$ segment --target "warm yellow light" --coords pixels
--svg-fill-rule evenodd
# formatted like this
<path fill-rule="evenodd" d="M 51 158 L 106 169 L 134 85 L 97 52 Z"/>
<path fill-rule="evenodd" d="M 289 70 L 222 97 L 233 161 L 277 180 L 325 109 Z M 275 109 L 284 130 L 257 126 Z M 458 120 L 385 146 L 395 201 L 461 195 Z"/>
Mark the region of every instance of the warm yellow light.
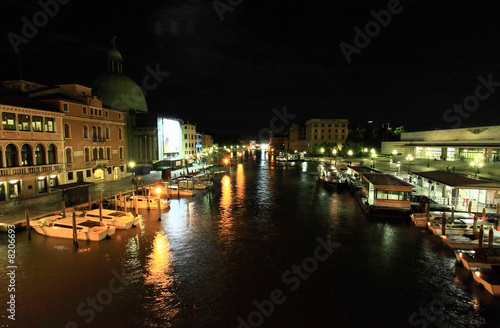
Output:
<path fill-rule="evenodd" d="M 478 277 L 482 276 L 481 275 L 479 271 L 475 271 L 476 276 Z"/>
<path fill-rule="evenodd" d="M 395 155 L 397 154 L 397 151 L 395 150 L 394 149 L 392 153 Z"/>
<path fill-rule="evenodd" d="M 224 159 L 225 164 L 229 163 L 228 162 L 228 159 L 226 159 L 228 158 Z"/>
<path fill-rule="evenodd" d="M 323 148 L 320 149 L 321 153 L 324 153 L 325 149 Z"/>
<path fill-rule="evenodd" d="M 332 150 L 332 151 L 335 156 L 337 154 L 337 150 L 335 149 Z"/>
<path fill-rule="evenodd" d="M 353 155 L 353 151 L 351 150 L 349 150 L 348 153 L 349 156 L 352 156 Z"/>
<path fill-rule="evenodd" d="M 366 148 L 365 147 L 363 151 L 365 152 L 368 152 L 368 149 Z"/>
<path fill-rule="evenodd" d="M 159 187 L 156 188 L 156 193 L 159 195 L 161 193 L 162 189 Z"/>
<path fill-rule="evenodd" d="M 129 165 L 131 168 L 134 168 L 135 164 L 134 162 L 130 162 Z"/>

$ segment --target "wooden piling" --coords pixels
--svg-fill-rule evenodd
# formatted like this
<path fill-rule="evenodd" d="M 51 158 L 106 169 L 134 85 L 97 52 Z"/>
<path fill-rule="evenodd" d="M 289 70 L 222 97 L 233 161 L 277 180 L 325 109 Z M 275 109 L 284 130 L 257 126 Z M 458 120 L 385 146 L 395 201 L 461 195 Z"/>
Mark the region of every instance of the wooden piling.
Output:
<path fill-rule="evenodd" d="M 443 211 L 442 216 L 442 225 L 441 230 L 442 228 L 442 234 L 443 236 L 446 235 L 446 215 Z"/>
<path fill-rule="evenodd" d="M 31 240 L 30 225 L 29 209 L 25 209 L 26 222 L 26 226 L 27 232 L 28 240 Z"/>
<path fill-rule="evenodd" d="M 158 221 L 161 221 L 161 201 L 159 196 L 159 194 L 157 198 L 158 206 Z"/>
<path fill-rule="evenodd" d="M 115 211 L 117 211 L 118 204 L 117 203 L 117 197 L 118 196 L 114 195 L 114 199 Z"/>
<path fill-rule="evenodd" d="M 102 222 L 102 191 L 100 194 L 99 210 L 99 214 L 100 222 Z"/>
<path fill-rule="evenodd" d="M 482 219 L 483 221 L 486 220 L 486 214 L 484 206 L 483 208 L 482 215 Z"/>
<path fill-rule="evenodd" d="M 426 222 L 426 230 L 429 230 L 430 220 L 429 209 L 429 205 L 427 202 L 425 205 Z M 209 202 L 211 205 L 210 199 L 209 197 Z M 210 197 L 210 192 L 209 195 Z"/>
<path fill-rule="evenodd" d="M 484 231 L 484 226 L 482 225 L 480 226 L 479 239 L 479 247 L 483 247 Z"/>
<path fill-rule="evenodd" d="M 500 203 L 497 203 L 496 210 L 496 214 L 499 215 L 500 213 Z"/>
<path fill-rule="evenodd" d="M 493 228 L 491 225 L 489 229 L 488 242 L 488 247 L 492 248 L 493 246 L 494 233 Z"/>
<path fill-rule="evenodd" d="M 122 204 L 123 200 L 121 191 L 120 190 L 119 194 L 120 208 L 122 208 Z"/>
<path fill-rule="evenodd" d="M 473 201 L 469 200 L 468 205 L 468 212 L 470 215 L 471 212 L 472 202 Z"/>
<path fill-rule="evenodd" d="M 453 225 L 454 217 L 454 207 L 452 207 L 451 212 L 451 222 Z"/>
<path fill-rule="evenodd" d="M 65 207 L 65 203 L 63 200 L 62 202 L 62 217 L 66 217 Z"/>
<path fill-rule="evenodd" d="M 72 216 L 73 230 L 73 240 L 75 248 L 79 249 L 78 248 L 77 234 L 76 223 L 76 215 L 74 211 Z"/>
<path fill-rule="evenodd" d="M 473 220 L 473 236 L 476 237 L 477 235 L 477 217 L 478 216 L 474 215 Z"/>
<path fill-rule="evenodd" d="M 89 212 L 92 208 L 92 204 L 91 195 L 89 192 Z"/>

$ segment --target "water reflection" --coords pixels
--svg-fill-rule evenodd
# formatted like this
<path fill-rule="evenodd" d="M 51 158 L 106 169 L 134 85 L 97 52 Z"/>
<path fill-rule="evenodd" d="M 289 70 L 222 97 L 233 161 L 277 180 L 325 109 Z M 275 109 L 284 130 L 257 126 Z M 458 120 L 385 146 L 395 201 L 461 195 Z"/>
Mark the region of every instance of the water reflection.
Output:
<path fill-rule="evenodd" d="M 226 175 L 221 179 L 221 189 L 220 210 L 219 233 L 219 242 L 227 243 L 233 240 L 234 234 L 232 230 L 233 224 L 232 205 L 233 207 L 233 194 L 231 180 L 230 176 Z"/>
<path fill-rule="evenodd" d="M 236 174 L 236 195 L 239 206 L 240 205 L 244 204 L 245 196 L 246 198 L 245 187 L 245 176 L 244 171 L 243 164 L 239 163 L 237 167 Z"/>

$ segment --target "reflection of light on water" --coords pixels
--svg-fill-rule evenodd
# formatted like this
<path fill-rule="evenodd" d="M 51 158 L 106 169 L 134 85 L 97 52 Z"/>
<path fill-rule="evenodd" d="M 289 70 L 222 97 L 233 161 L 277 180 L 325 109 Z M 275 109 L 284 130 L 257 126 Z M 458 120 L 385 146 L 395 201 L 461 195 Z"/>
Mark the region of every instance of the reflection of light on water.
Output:
<path fill-rule="evenodd" d="M 244 202 L 245 196 L 245 177 L 244 173 L 243 164 L 239 163 L 237 167 L 236 174 L 236 194 L 238 201 L 240 204 Z"/>
<path fill-rule="evenodd" d="M 154 290 L 153 303 L 150 304 L 162 319 L 170 320 L 177 314 L 178 310 L 175 306 L 171 289 L 174 281 L 171 255 L 170 244 L 167 237 L 163 231 L 158 231 L 153 241 L 151 254 L 148 257 L 145 267 L 146 274 L 144 278 L 145 284 L 152 285 Z"/>
<path fill-rule="evenodd" d="M 231 211 L 231 207 L 233 200 L 231 181 L 230 177 L 226 174 L 222 179 L 221 197 L 220 206 L 220 221 L 219 226 L 220 236 L 231 240 L 233 236 L 233 233 L 231 229 L 233 225 L 233 220 Z"/>
<path fill-rule="evenodd" d="M 307 162 L 302 162 L 301 165 L 302 168 L 302 172 L 307 172 L 308 164 Z"/>

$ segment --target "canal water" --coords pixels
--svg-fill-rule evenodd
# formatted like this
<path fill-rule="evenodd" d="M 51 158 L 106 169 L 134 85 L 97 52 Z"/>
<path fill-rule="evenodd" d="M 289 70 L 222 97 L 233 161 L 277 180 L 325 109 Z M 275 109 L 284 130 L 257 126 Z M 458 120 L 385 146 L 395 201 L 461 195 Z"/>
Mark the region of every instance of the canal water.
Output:
<path fill-rule="evenodd" d="M 232 167 L 230 173 L 222 178 L 220 191 L 201 191 L 192 199 L 172 200 L 170 209 L 162 213 L 160 222 L 157 211 L 139 211 L 144 216 L 137 227 L 116 233 L 111 239 L 100 242 L 79 242 L 79 249 L 75 250 L 70 240 L 43 237 L 32 230 L 32 239 L 28 241 L 24 230 L 16 236 L 15 322 L 7 319 L 8 283 L 7 234 L 0 234 L 2 253 L 0 261 L 1 285 L 1 327 L 323 327 L 499 327 L 500 302 L 474 283 L 465 269 L 455 266 L 454 254 L 435 237 L 404 222 L 391 220 L 369 220 L 363 214 L 353 196 L 347 191 L 328 191 L 315 182 L 316 163 L 274 164 L 264 161 L 250 160 Z"/>

